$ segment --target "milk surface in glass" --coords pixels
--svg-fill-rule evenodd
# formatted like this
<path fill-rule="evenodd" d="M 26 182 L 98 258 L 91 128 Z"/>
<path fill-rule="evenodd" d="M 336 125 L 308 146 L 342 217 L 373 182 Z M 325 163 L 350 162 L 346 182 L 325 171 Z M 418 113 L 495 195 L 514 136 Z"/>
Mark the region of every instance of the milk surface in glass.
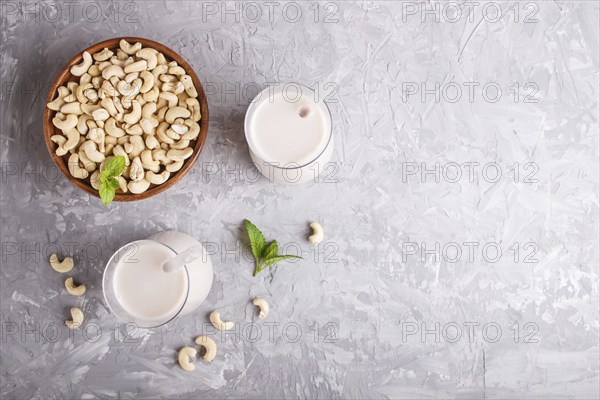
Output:
<path fill-rule="evenodd" d="M 116 266 L 113 281 L 114 292 L 118 301 L 125 311 L 141 320 L 158 321 L 169 319 L 177 314 L 185 302 L 187 293 L 186 273 L 183 268 L 177 271 L 168 273 L 163 271 L 162 266 L 167 260 L 173 257 L 175 253 L 166 246 L 147 241 L 136 242 L 135 251 L 121 258 Z"/>

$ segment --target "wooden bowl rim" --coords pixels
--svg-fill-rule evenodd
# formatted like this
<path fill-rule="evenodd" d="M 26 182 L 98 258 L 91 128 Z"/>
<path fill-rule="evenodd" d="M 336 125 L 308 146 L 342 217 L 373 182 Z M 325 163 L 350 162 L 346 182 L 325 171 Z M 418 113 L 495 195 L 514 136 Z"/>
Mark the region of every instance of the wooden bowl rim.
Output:
<path fill-rule="evenodd" d="M 112 201 L 127 202 L 142 200 L 159 194 L 176 184 L 191 168 L 198 158 L 206 142 L 208 131 L 209 111 L 206 96 L 200 80 L 191 65 L 178 53 L 166 46 L 150 39 L 138 37 L 116 37 L 93 44 L 80 52 L 68 62 L 59 73 L 50 89 L 45 106 L 43 126 L 46 145 L 53 161 L 65 177 L 74 185 L 80 189 L 94 196 L 99 197 L 98 191 L 92 187 L 87 177 L 85 181 L 73 177 L 68 170 L 68 162 L 62 157 L 56 155 L 55 150 L 57 146 L 50 138 L 58 131 L 52 123 L 52 119 L 57 112 L 49 109 L 46 105 L 56 97 L 58 87 L 62 86 L 71 81 L 70 67 L 82 61 L 84 50 L 92 54 L 106 47 L 111 50 L 119 48 L 119 41 L 124 40 L 131 43 L 140 42 L 145 47 L 151 47 L 161 52 L 168 58 L 177 62 L 191 77 L 197 89 L 202 119 L 199 121 L 200 127 L 200 132 L 195 142 L 192 156 L 186 160 L 181 169 L 169 177 L 167 181 L 160 185 L 151 185 L 148 190 L 140 194 L 122 193 L 117 193 Z"/>

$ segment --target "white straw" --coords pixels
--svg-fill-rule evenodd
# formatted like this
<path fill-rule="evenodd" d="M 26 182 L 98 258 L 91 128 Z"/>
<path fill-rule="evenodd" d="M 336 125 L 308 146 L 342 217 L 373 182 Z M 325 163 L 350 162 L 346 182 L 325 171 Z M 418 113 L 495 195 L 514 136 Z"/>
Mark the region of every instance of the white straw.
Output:
<path fill-rule="evenodd" d="M 203 247 L 199 245 L 190 247 L 183 252 L 172 258 L 163 264 L 163 271 L 168 272 L 173 272 L 178 270 L 187 264 L 201 257 L 203 253 Z"/>

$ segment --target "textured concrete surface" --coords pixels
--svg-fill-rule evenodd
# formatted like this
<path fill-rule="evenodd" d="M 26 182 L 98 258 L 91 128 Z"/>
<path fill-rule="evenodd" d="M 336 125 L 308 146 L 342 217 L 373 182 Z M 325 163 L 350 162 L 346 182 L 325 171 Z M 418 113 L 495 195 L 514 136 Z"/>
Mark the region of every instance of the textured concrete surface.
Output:
<path fill-rule="evenodd" d="M 1 107 L 2 225 L 0 392 L 1 399 L 118 398 L 575 398 L 599 398 L 598 293 L 599 265 L 598 183 L 599 11 L 595 1 L 461 3 L 460 9 L 432 1 L 430 14 L 422 2 L 301 2 L 298 22 L 296 3 L 243 3 L 152 1 L 121 3 L 34 3 L 3 1 L 0 49 L 2 89 Z M 123 35 L 143 36 L 165 43 L 189 60 L 208 89 L 211 116 L 208 142 L 197 164 L 185 179 L 166 193 L 139 203 L 105 206 L 69 184 L 53 167 L 42 138 L 42 114 L 48 86 L 63 65 L 79 50 L 100 40 Z M 211 294 L 198 311 L 151 332 L 118 325 L 103 303 L 101 281 L 104 264 L 119 245 L 170 228 L 194 235 L 212 251 L 216 278 Z M 243 135 L 243 115 L 253 93 L 269 82 L 292 81 L 319 88 L 331 106 L 335 128 L 335 162 L 317 182 L 302 186 L 277 186 L 255 176 Z M 240 225 L 246 217 L 305 260 L 280 265 L 254 279 Z M 216 308 L 238 324 L 234 334 L 215 336 L 220 352 L 211 366 L 196 360 L 196 372 L 186 373 L 176 365 L 176 351 L 208 328 L 208 313 Z M 63 291 L 63 278 L 51 270 L 45 260 L 53 251 L 76 257 L 75 276 L 89 287 L 83 299 L 72 298 Z M 62 324 L 72 305 L 80 305 L 87 316 L 87 328 L 71 335 Z M 327 238 L 317 250 L 306 241 L 309 220 L 321 221 Z M 250 300 L 259 294 L 271 302 L 270 318 L 259 322 Z"/>

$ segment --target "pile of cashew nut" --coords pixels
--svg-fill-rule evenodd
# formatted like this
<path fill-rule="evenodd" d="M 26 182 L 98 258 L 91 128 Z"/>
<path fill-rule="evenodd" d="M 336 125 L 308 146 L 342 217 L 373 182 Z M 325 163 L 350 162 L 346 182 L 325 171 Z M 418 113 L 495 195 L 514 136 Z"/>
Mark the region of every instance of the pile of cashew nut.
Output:
<path fill-rule="evenodd" d="M 71 271 L 74 266 L 74 260 L 70 257 L 66 257 L 61 262 L 56 254 L 52 254 L 49 259 L 49 263 L 54 270 L 60 273 L 66 273 Z M 81 309 L 74 307 L 70 310 L 72 320 L 66 320 L 65 323 L 69 329 L 78 329 L 82 324 L 84 319 L 84 315 Z M 85 284 L 75 285 L 73 277 L 68 277 L 65 281 L 65 288 L 69 294 L 76 296 L 82 296 L 86 290 Z"/>
<path fill-rule="evenodd" d="M 115 52 L 106 48 L 94 54 L 83 52 L 83 62 L 71 67 L 70 73 L 79 78 L 79 82 L 70 82 L 58 88 L 58 97 L 46 106 L 57 113 L 51 122 L 63 132 L 50 138 L 56 145 L 56 155 L 62 157 L 70 153 L 68 160 L 69 171 L 73 177 L 80 179 L 90 178 L 90 183 L 95 189 L 99 189 L 99 176 L 104 166 L 102 161 L 113 155 L 123 155 L 126 160 L 126 168 L 119 180 L 121 192 L 142 193 L 152 185 L 160 185 L 167 181 L 171 175 L 181 169 L 184 163 L 194 153 L 191 144 L 199 135 L 201 114 L 197 91 L 190 75 L 175 61 L 168 61 L 165 55 L 154 49 L 122 40 Z"/>

